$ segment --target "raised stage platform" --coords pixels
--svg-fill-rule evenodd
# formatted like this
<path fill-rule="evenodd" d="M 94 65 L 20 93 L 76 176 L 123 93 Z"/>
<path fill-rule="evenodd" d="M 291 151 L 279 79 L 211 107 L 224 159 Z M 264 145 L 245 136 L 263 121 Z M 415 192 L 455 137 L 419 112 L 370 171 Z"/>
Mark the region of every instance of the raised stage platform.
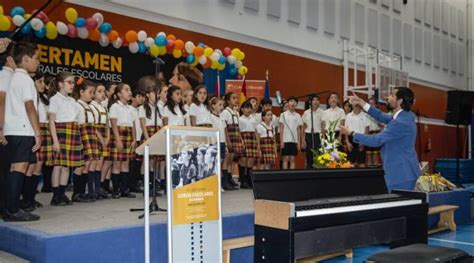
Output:
<path fill-rule="evenodd" d="M 0 221 L 0 250 L 33 262 L 144 262 L 143 235 L 143 221 L 137 218 L 140 213 L 130 213 L 129 208 L 142 208 L 143 198 L 112 200 L 106 200 L 88 204 L 81 204 L 77 203 L 68 207 L 49 207 L 50 194 L 39 194 L 37 199 L 47 206 L 36 211 L 41 217 L 41 221 L 24 223 L 7 223 Z M 253 193 L 249 190 L 226 191 L 222 196 L 223 222 L 223 233 L 224 239 L 253 235 L 254 209 Z M 166 217 L 165 213 L 151 215 L 151 240 L 152 262 L 166 262 L 167 257 L 166 228 Z M 465 190 L 432 194 L 430 198 L 431 205 L 446 204 L 460 205 L 460 209 L 456 213 L 456 220 L 459 225 L 470 221 L 470 205 L 469 192 Z M 231 257 L 231 262 L 253 262 L 253 247 L 232 250 Z M 353 262 L 360 262 L 371 254 L 386 249 L 386 246 L 372 246 L 367 248 L 355 249 Z M 165 197 L 159 197 L 160 206 L 165 207 Z M 350 262 L 343 258 L 330 260 L 336 262 Z M 440 233 L 441 238 L 451 233 Z M 429 240 L 439 245 L 441 241 Z M 447 242 L 447 245 L 456 244 Z"/>

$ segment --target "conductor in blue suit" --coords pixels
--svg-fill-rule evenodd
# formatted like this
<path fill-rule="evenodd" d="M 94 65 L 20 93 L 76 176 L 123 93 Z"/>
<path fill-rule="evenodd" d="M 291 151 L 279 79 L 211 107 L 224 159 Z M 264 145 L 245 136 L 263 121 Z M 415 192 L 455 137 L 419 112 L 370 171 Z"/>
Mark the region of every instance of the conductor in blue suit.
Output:
<path fill-rule="evenodd" d="M 362 99 L 353 94 L 350 98 L 351 104 L 358 104 L 371 116 L 379 122 L 386 125 L 385 129 L 379 133 L 374 135 L 368 135 L 356 133 L 346 127 L 342 126 L 340 133 L 347 135 L 352 135 L 353 142 L 365 145 L 371 147 L 381 147 L 381 156 L 383 160 L 383 165 L 385 173 L 385 179 L 388 190 L 398 189 L 413 190 L 417 179 L 420 174 L 420 169 L 415 148 L 415 144 L 417 132 L 415 120 L 415 116 L 410 110 L 415 98 L 413 91 L 406 87 L 395 87 L 392 91 L 388 98 L 389 105 L 393 110 L 393 116 L 385 113 L 376 108 L 372 107 Z"/>

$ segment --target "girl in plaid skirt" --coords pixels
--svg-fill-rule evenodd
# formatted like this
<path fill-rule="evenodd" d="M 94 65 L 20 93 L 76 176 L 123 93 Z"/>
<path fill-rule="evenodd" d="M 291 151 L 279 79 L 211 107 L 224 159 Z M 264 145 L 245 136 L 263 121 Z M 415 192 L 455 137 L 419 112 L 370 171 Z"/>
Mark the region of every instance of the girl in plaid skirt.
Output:
<path fill-rule="evenodd" d="M 41 148 L 36 153 L 37 162 L 34 164 L 30 164 L 27 171 L 23 187 L 21 208 L 28 212 L 34 211 L 37 207 L 42 207 L 42 204 L 35 200 L 40 175 L 41 177 L 43 164 L 52 161 L 52 143 L 49 128 L 47 115 L 47 111 L 49 103 L 49 99 L 45 92 L 45 78 L 41 73 L 37 73 L 34 77 L 35 85 L 38 95 L 38 113 L 40 125 L 41 137 Z"/>
<path fill-rule="evenodd" d="M 97 198 L 102 199 L 98 196 L 96 197 L 95 185 L 96 177 L 100 178 L 100 173 L 97 173 L 95 167 L 95 161 L 99 159 L 99 153 L 98 136 L 101 136 L 95 126 L 95 117 L 90 105 L 94 95 L 95 88 L 95 84 L 89 81 L 85 80 L 81 77 L 76 83 L 73 94 L 73 97 L 77 99 L 77 106 L 79 110 L 77 121 L 80 127 L 81 133 L 81 139 L 83 147 L 84 159 L 84 166 L 76 168 L 74 171 L 73 183 L 74 187 L 73 197 L 72 198 L 74 202 L 88 202 L 95 201 Z M 86 194 L 86 183 L 88 190 L 88 194 Z"/>
<path fill-rule="evenodd" d="M 49 110 L 48 108 L 50 129 L 53 142 L 53 163 L 54 167 L 52 177 L 53 197 L 50 205 L 57 206 L 68 205 L 72 204 L 68 197 L 64 194 L 68 183 L 69 175 L 69 169 L 84 166 L 83 153 L 83 147 L 81 137 L 80 128 L 76 122 L 79 110 L 75 100 L 69 96 L 73 91 L 75 82 L 72 74 L 68 72 L 62 72 L 57 75 L 55 79 L 51 84 L 50 90 L 57 92 L 50 100 Z"/>
<path fill-rule="evenodd" d="M 128 186 L 129 168 L 129 160 L 133 158 L 136 145 L 136 134 L 135 123 L 133 111 L 136 110 L 128 104 L 132 96 L 131 88 L 128 84 L 122 83 L 117 86 L 113 95 L 109 100 L 109 117 L 112 129 L 110 142 L 109 144 L 112 161 L 113 159 L 112 172 L 113 198 L 127 197 L 128 198 L 133 198 L 136 196 L 129 192 Z"/>
<path fill-rule="evenodd" d="M 185 126 L 185 117 L 186 112 L 184 109 L 182 101 L 182 96 L 181 89 L 176 86 L 172 86 L 168 89 L 166 102 L 162 112 L 163 120 L 163 126 L 172 125 L 178 125 Z"/>
<path fill-rule="evenodd" d="M 260 144 L 259 148 L 261 152 L 260 161 L 260 169 L 264 170 L 268 170 L 272 168 L 276 161 L 277 152 L 275 136 L 275 130 L 272 123 L 273 114 L 271 110 L 264 110 L 261 115 L 263 120 L 257 127 L 257 135 L 259 139 Z"/>
<path fill-rule="evenodd" d="M 90 172 L 92 170 L 94 174 L 94 184 L 95 194 L 100 197 L 109 199 L 112 196 L 102 189 L 102 185 L 105 179 L 105 173 L 101 173 L 104 167 L 104 160 L 109 154 L 107 147 L 107 145 L 110 139 L 110 130 L 108 124 L 108 115 L 107 108 L 102 105 L 102 103 L 106 98 L 104 85 L 98 84 L 95 89 L 94 94 L 94 99 L 90 102 L 90 107 L 94 115 L 95 124 L 97 135 L 99 151 L 99 155 L 97 160 L 91 166 Z"/>
<path fill-rule="evenodd" d="M 208 95 L 208 91 L 206 85 L 200 85 L 196 87 L 193 97 L 193 102 L 190 107 L 189 113 L 191 124 L 191 126 L 212 127 L 211 114 L 209 110 Z"/>
<path fill-rule="evenodd" d="M 259 158 L 259 142 L 257 139 L 256 128 L 257 124 L 254 119 L 251 115 L 252 111 L 252 103 L 248 100 L 242 104 L 241 109 L 243 115 L 239 119 L 239 128 L 241 132 L 241 136 L 245 147 L 245 156 L 242 156 L 239 161 L 239 167 L 241 186 L 243 188 L 251 188 L 251 183 L 250 174 L 255 161 Z"/>

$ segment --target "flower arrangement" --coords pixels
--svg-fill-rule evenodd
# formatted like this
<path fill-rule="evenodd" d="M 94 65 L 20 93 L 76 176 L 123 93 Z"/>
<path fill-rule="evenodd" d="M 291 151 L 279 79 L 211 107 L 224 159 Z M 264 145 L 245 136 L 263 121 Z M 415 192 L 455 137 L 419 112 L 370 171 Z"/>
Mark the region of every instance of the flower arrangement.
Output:
<path fill-rule="evenodd" d="M 338 150 L 340 143 L 336 135 L 335 128 L 339 120 L 334 121 L 330 123 L 328 129 L 326 129 L 325 134 L 321 136 L 321 147 L 318 151 L 312 150 L 315 154 L 314 161 L 314 168 L 351 168 L 352 164 L 347 160 L 347 154 Z"/>
<path fill-rule="evenodd" d="M 429 192 L 448 191 L 452 190 L 456 188 L 456 185 L 455 185 L 445 178 L 440 175 L 442 174 L 436 173 L 432 174 L 426 173 L 419 177 L 416 183 L 416 185 L 415 190 L 425 192 Z"/>

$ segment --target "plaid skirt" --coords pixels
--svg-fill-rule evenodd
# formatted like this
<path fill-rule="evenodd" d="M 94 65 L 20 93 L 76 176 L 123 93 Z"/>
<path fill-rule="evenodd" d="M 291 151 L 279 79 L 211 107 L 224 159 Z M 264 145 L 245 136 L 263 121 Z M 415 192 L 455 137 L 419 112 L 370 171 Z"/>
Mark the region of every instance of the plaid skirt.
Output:
<path fill-rule="evenodd" d="M 102 144 L 99 140 L 97 141 L 99 153 L 99 158 L 107 158 L 109 155 L 109 151 L 107 147 L 105 149 Z M 105 140 L 107 136 L 107 126 L 104 124 L 95 124 L 95 127 L 97 131 L 101 134 L 104 139 Z"/>
<path fill-rule="evenodd" d="M 259 151 L 255 132 L 241 132 L 242 141 L 243 141 L 245 148 L 245 157 L 257 159 L 259 156 Z"/>
<path fill-rule="evenodd" d="M 240 130 L 238 124 L 231 124 L 227 125 L 227 134 L 228 134 L 232 150 L 233 151 L 230 152 L 234 154 L 234 158 L 243 157 L 245 156 L 245 147 L 241 136 L 240 135 Z"/>
<path fill-rule="evenodd" d="M 49 128 L 49 123 L 40 123 L 41 146 L 41 147 L 36 153 L 36 157 L 38 162 L 45 162 L 46 165 L 50 165 L 52 164 L 53 156 L 52 139 Z"/>
<path fill-rule="evenodd" d="M 159 131 L 160 127 L 157 127 L 157 129 L 155 129 L 155 126 L 148 126 L 146 127 L 149 137 L 153 136 L 155 133 Z M 155 158 L 159 161 L 165 161 L 165 156 L 160 155 Z M 137 155 L 136 154 L 135 159 L 139 161 L 143 161 L 143 156 L 141 155 Z M 144 134 L 143 133 L 141 141 L 138 143 L 143 144 L 146 140 Z"/>
<path fill-rule="evenodd" d="M 132 135 L 132 127 L 123 127 L 119 126 L 118 129 L 119 135 L 122 142 L 123 147 L 120 151 L 117 147 L 116 143 L 116 139 L 112 132 L 111 138 L 109 143 L 110 151 L 110 160 L 115 161 L 127 161 L 133 159 L 135 155 L 131 148 L 131 144 L 135 141 Z"/>
<path fill-rule="evenodd" d="M 276 160 L 275 145 L 275 138 L 267 137 L 263 138 L 260 138 L 260 149 L 262 153 L 260 161 L 261 164 L 269 164 L 273 165 L 274 164 Z"/>
<path fill-rule="evenodd" d="M 70 121 L 69 123 L 55 123 L 58 140 L 60 145 L 60 153 L 53 153 L 53 166 L 76 167 L 80 167 L 84 165 L 83 152 L 83 146 L 81 140 L 81 134 L 79 125 Z"/>
<path fill-rule="evenodd" d="M 85 123 L 80 125 L 81 133 L 81 139 L 83 147 L 84 159 L 86 161 L 95 160 L 99 159 L 99 145 L 96 133 L 96 129 L 94 124 L 92 123 Z"/>

